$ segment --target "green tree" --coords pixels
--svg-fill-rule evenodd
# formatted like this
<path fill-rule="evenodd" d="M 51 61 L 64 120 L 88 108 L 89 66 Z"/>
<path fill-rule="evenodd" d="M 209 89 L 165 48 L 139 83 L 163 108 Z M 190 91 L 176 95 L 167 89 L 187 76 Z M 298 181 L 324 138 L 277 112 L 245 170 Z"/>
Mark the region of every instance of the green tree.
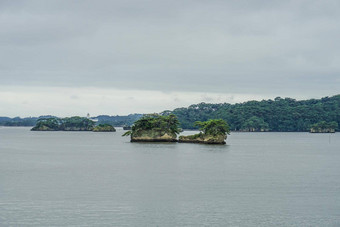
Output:
<path fill-rule="evenodd" d="M 276 97 L 275 100 L 249 101 L 244 103 L 230 104 L 226 103 L 216 104 L 201 103 L 192 105 L 186 108 L 178 108 L 172 111 L 179 119 L 181 127 L 187 129 L 194 129 L 198 127 L 193 123 L 196 121 L 205 121 L 209 119 L 222 119 L 228 122 L 232 130 L 241 130 L 248 126 L 252 126 L 257 120 L 252 119 L 253 122 L 249 122 L 252 117 L 256 117 L 263 120 L 261 127 L 265 129 L 267 128 L 271 131 L 308 131 L 311 125 L 321 121 L 331 122 L 333 121 L 340 125 L 340 95 L 336 95 L 331 97 L 327 97 L 320 99 L 313 99 L 297 101 L 296 99 Z M 166 114 L 170 114 L 168 110 Z"/>
<path fill-rule="evenodd" d="M 228 123 L 221 119 L 212 119 L 204 122 L 198 121 L 194 122 L 197 127 L 198 125 L 200 132 L 201 130 L 203 134 L 207 135 L 211 135 L 215 136 L 220 135 L 225 135 L 230 133 L 230 129 Z"/>
<path fill-rule="evenodd" d="M 60 119 L 58 118 L 40 118 L 39 120 L 38 118 L 36 125 L 31 129 L 34 130 L 41 129 L 43 128 L 49 130 L 59 130 L 62 123 Z"/>
<path fill-rule="evenodd" d="M 134 123 L 130 131 L 128 131 L 122 135 L 125 136 L 132 135 L 142 131 L 152 130 L 156 130 L 163 131 L 167 133 L 175 134 L 179 134 L 180 131 L 179 126 L 179 122 L 177 118 L 174 114 L 171 114 L 167 116 L 163 116 L 158 114 L 147 114 L 149 115 L 145 115 Z"/>

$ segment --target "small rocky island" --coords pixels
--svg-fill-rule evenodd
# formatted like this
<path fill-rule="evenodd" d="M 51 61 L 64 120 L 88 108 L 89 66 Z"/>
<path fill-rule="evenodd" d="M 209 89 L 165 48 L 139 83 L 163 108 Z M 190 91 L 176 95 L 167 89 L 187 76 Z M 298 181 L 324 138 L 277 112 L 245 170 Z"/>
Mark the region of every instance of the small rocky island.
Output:
<path fill-rule="evenodd" d="M 112 125 L 108 124 L 101 124 L 97 125 L 95 128 L 94 126 L 93 132 L 115 132 L 116 130 Z"/>
<path fill-rule="evenodd" d="M 192 135 L 186 136 L 180 136 L 179 138 L 179 142 L 182 143 L 193 143 L 214 144 L 226 144 L 225 140 L 230 132 L 229 126 L 224 120 L 220 119 L 213 119 L 204 122 L 200 122 L 200 121 L 195 122 L 195 125 L 199 127 L 200 133 Z"/>
<path fill-rule="evenodd" d="M 179 134 L 179 122 L 176 116 L 172 114 L 165 116 L 160 115 L 156 114 L 148 114 L 150 115 L 145 115 L 134 123 L 130 131 L 123 134 L 123 136 L 131 136 L 131 142 L 177 142 L 177 134 Z"/>
<path fill-rule="evenodd" d="M 338 123 L 334 121 L 331 122 L 321 121 L 317 123 L 316 123 L 311 126 L 310 132 L 313 133 L 335 133 L 335 132 L 338 127 Z"/>
<path fill-rule="evenodd" d="M 131 126 L 125 125 L 123 126 L 123 130 L 131 130 L 133 128 Z"/>
<path fill-rule="evenodd" d="M 44 118 L 38 119 L 36 125 L 30 130 L 35 131 L 84 131 L 105 132 L 112 132 L 116 131 L 114 127 L 112 125 L 106 124 L 101 124 L 97 126 L 95 126 L 95 122 L 87 118 L 83 117 L 75 116 L 76 117 L 62 118 L 53 117 L 51 118 Z"/>

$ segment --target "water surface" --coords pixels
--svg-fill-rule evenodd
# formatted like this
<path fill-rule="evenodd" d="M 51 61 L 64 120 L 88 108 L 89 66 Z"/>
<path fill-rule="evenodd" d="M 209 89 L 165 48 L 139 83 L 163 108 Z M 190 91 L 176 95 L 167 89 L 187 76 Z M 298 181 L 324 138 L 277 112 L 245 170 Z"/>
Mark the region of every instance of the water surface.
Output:
<path fill-rule="evenodd" d="M 232 133 L 227 140 L 227 145 L 210 145 L 163 143 L 130 143 L 128 138 L 120 136 L 124 131 L 120 129 L 113 133 L 73 132 L 32 132 L 27 128 L 16 128 L 0 127 L 0 226 L 205 226 L 340 226 L 340 134 L 278 133 Z"/>

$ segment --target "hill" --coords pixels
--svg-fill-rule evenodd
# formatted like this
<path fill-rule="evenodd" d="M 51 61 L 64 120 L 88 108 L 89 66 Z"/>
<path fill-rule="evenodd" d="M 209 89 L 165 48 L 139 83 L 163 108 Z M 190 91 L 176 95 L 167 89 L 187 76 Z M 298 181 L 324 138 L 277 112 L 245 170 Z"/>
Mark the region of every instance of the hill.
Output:
<path fill-rule="evenodd" d="M 164 111 L 163 114 L 168 114 L 172 113 L 176 115 L 181 123 L 181 127 L 185 129 L 195 129 L 194 122 L 221 118 L 229 123 L 231 130 L 240 131 L 285 131 L 289 132 L 294 131 L 308 131 L 312 125 L 321 121 L 331 122 L 334 121 L 340 125 L 340 95 L 336 95 L 331 97 L 326 97 L 319 99 L 313 99 L 297 101 L 291 98 L 284 98 L 278 97 L 273 100 L 249 101 L 243 103 L 233 104 L 224 103 L 218 104 L 199 103 L 185 108 L 178 108 L 171 111 Z"/>

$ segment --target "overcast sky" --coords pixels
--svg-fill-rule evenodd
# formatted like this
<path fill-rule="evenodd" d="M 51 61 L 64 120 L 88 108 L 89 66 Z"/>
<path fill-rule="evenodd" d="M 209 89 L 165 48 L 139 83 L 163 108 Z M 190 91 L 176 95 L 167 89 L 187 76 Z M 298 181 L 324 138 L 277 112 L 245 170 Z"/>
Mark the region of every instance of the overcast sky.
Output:
<path fill-rule="evenodd" d="M 112 0 L 102 1 L 84 0 L 74 1 L 70 0 L 40 1 L 0 0 L 0 116 L 36 116 L 50 114 L 59 116 L 108 114 L 109 115 L 158 112 L 201 102 L 219 103 L 224 102 L 234 103 L 250 100 L 272 99 L 278 96 L 302 99 L 336 95 L 340 93 L 340 0 L 304 1 L 211 0 L 207 1 L 166 0 Z"/>

